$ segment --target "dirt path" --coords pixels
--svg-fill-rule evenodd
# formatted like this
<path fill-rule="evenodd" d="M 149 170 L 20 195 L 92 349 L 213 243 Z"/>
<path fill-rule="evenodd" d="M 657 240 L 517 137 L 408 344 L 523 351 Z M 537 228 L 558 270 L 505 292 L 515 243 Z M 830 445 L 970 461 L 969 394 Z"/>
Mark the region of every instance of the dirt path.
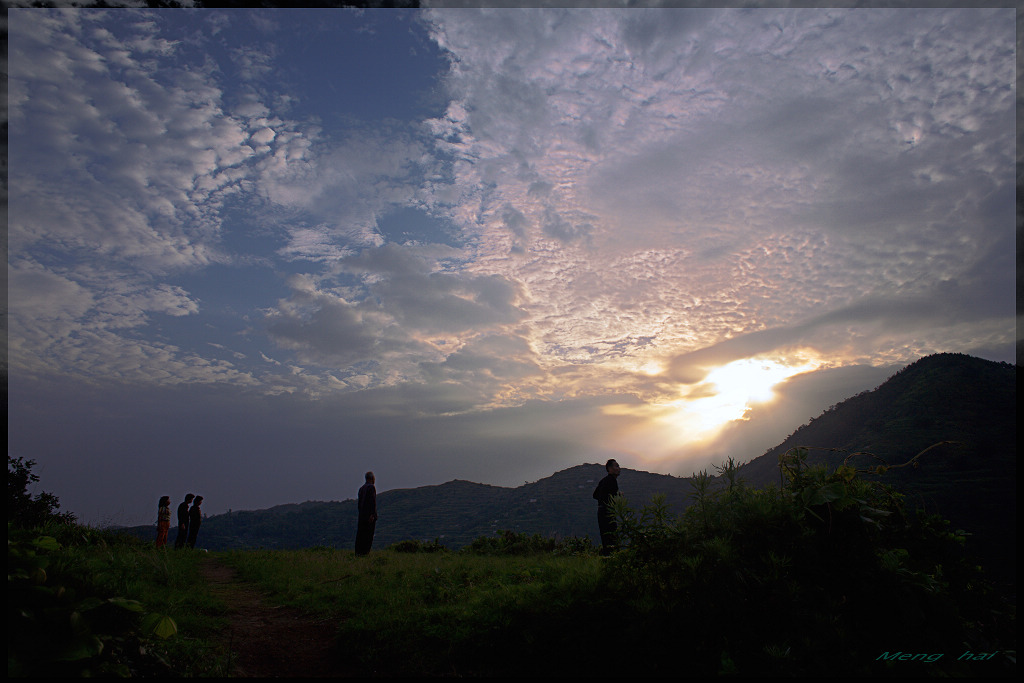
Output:
<path fill-rule="evenodd" d="M 235 570 L 207 557 L 200 568 L 213 593 L 228 605 L 230 624 L 222 639 L 230 651 L 229 674 L 234 677 L 334 677 L 346 675 L 341 666 L 334 641 L 335 628 L 332 621 L 316 618 L 297 609 L 268 605 L 260 594 L 237 579 Z"/>

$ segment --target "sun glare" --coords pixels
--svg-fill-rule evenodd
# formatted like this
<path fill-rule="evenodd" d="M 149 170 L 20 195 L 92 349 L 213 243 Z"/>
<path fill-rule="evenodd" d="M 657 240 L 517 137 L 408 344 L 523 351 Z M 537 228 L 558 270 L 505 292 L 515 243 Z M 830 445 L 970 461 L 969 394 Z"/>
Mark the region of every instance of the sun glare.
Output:
<path fill-rule="evenodd" d="M 746 419 L 747 412 L 755 405 L 772 401 L 775 395 L 774 388 L 787 378 L 819 368 L 820 362 L 801 358 L 797 363 L 768 359 L 749 358 L 735 361 L 711 370 L 701 384 L 684 386 L 682 396 L 678 399 L 658 404 L 649 404 L 642 406 L 610 406 L 605 410 L 610 414 L 628 415 L 645 418 L 643 424 L 631 427 L 627 434 L 623 434 L 621 446 L 647 460 L 658 460 L 669 456 L 683 447 L 712 439 L 729 423 Z"/>
<path fill-rule="evenodd" d="M 743 419 L 745 413 L 753 404 L 768 402 L 774 398 L 773 388 L 787 378 L 817 368 L 817 363 L 806 363 L 798 366 L 786 365 L 773 360 L 742 359 L 711 371 L 705 380 L 704 385 L 713 385 L 715 394 L 707 396 L 701 396 L 689 402 L 688 409 L 706 418 L 708 427 L 715 427 L 732 420 Z"/>

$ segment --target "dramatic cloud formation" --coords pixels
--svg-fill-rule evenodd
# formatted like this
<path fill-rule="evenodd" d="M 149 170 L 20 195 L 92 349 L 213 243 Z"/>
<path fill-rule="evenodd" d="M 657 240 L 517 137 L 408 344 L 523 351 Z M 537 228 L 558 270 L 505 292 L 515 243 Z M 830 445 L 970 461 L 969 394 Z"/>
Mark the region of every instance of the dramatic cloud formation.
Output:
<path fill-rule="evenodd" d="M 954 351 L 1011 361 L 1015 342 L 1014 279 L 1015 13 L 1010 9 L 514 9 L 165 11 L 9 9 L 9 281 L 10 452 L 40 461 L 44 483 L 87 520 L 148 521 L 155 498 L 201 489 L 211 512 L 350 495 L 371 466 L 383 490 L 460 478 L 513 486 L 583 461 L 618 457 L 624 466 L 686 474 L 727 457 L 754 458 L 829 405 L 880 383 L 897 368 L 931 352 Z"/>

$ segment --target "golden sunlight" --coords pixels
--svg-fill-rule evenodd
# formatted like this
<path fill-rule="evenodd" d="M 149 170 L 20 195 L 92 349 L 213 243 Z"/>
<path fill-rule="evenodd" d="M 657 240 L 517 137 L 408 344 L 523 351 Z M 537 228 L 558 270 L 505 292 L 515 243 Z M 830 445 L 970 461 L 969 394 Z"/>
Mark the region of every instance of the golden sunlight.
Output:
<path fill-rule="evenodd" d="M 801 358 L 795 361 L 749 358 L 735 361 L 710 371 L 703 382 L 685 388 L 681 398 L 661 403 L 652 403 L 639 406 L 607 406 L 605 412 L 612 415 L 625 415 L 642 418 L 642 423 L 633 425 L 621 434 L 616 445 L 646 461 L 655 461 L 670 457 L 682 448 L 711 440 L 729 423 L 746 419 L 746 414 L 753 405 L 773 401 L 775 386 L 792 376 L 817 369 L 822 364 L 818 361 Z"/>
<path fill-rule="evenodd" d="M 774 360 L 742 359 L 712 370 L 698 388 L 709 387 L 693 398 L 684 398 L 683 410 L 698 415 L 705 429 L 716 429 L 731 421 L 745 419 L 746 412 L 753 404 L 768 402 L 774 398 L 773 388 L 789 377 L 816 369 L 819 364 L 805 361 L 802 365 L 788 365 Z"/>

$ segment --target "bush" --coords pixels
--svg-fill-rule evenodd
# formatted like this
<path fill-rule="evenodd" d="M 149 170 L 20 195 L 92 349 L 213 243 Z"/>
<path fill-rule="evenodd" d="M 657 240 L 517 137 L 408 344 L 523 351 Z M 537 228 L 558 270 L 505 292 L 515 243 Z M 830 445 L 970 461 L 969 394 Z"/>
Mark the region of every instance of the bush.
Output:
<path fill-rule="evenodd" d="M 485 555 L 502 555 L 555 554 L 583 554 L 594 551 L 589 538 L 570 537 L 565 539 L 546 538 L 538 534 L 529 534 L 507 530 L 497 531 L 495 536 L 483 536 L 479 537 L 463 548 L 461 552 Z"/>
<path fill-rule="evenodd" d="M 617 645 L 636 649 L 635 657 L 656 667 L 666 652 L 678 653 L 678 643 L 688 643 L 694 651 L 688 660 L 698 674 L 801 675 L 826 672 L 871 675 L 887 662 L 875 663 L 883 651 L 925 652 L 967 644 L 977 652 L 991 652 L 1001 636 L 1004 650 L 1014 648 L 1013 624 L 1003 616 L 1004 630 L 982 632 L 977 626 L 982 619 L 991 623 L 995 608 L 978 571 L 963 555 L 963 538 L 936 519 L 905 513 L 902 496 L 887 486 L 860 478 L 862 472 L 843 465 L 832 472 L 806 466 L 806 451 L 790 451 L 780 462 L 786 481 L 785 489 L 750 490 L 738 478 L 738 465 L 731 460 L 719 469 L 718 481 L 705 471 L 694 475 L 695 502 L 680 517 L 673 517 L 660 497 L 636 512 L 623 499 L 613 503 L 623 547 L 608 563 L 609 581 L 628 608 L 621 633 L 642 633 L 635 642 Z M 931 674 L 960 673 L 955 655 L 940 664 L 929 664 Z"/>
<path fill-rule="evenodd" d="M 429 543 L 416 540 L 405 540 L 393 544 L 388 548 L 396 552 L 407 553 L 424 553 L 447 552 L 448 548 L 439 542 L 439 538 Z"/>
<path fill-rule="evenodd" d="M 36 463 L 32 460 L 25 461 L 22 457 L 14 458 L 8 455 L 8 472 L 7 487 L 8 493 L 7 522 L 17 528 L 32 528 L 51 522 L 63 524 L 74 524 L 75 516 L 69 512 L 58 512 L 60 507 L 59 500 L 54 494 L 42 492 L 33 496 L 27 491 L 30 485 L 39 481 L 39 477 L 31 471 Z"/>
<path fill-rule="evenodd" d="M 19 530 L 8 524 L 8 580 L 7 603 L 8 676 L 103 676 L 170 675 L 169 664 L 153 649 L 152 642 L 173 636 L 178 630 L 174 621 L 165 615 L 147 612 L 140 602 L 130 599 L 102 584 L 81 553 L 62 545 L 56 538 L 31 530 Z"/>

